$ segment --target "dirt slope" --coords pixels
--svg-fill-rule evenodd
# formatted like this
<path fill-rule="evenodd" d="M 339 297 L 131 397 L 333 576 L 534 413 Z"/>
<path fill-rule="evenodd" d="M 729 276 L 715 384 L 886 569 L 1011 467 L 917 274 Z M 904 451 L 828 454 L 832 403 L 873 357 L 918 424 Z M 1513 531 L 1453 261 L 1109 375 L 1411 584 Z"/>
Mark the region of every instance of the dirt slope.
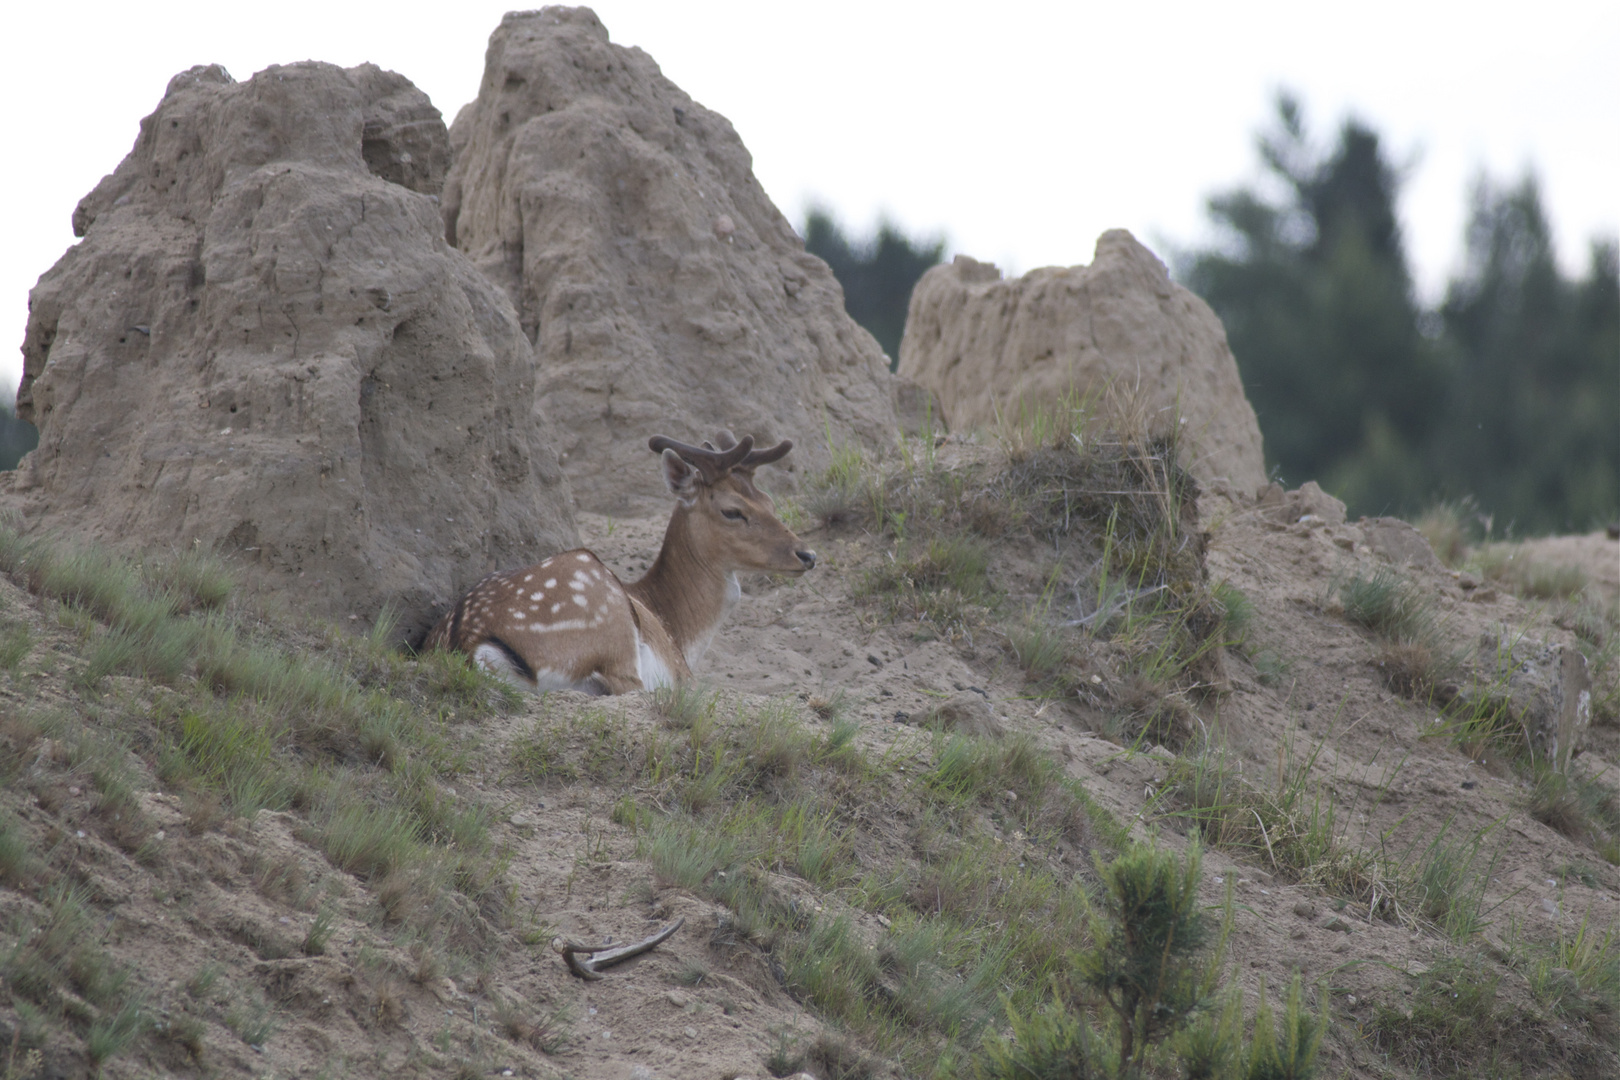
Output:
<path fill-rule="evenodd" d="M 312 809 L 208 814 L 161 782 L 165 689 L 118 674 L 86 690 L 83 656 L 95 634 L 57 605 L 2 581 L 0 614 L 29 644 L 0 677 L 10 765 L 0 807 L 36 858 L 34 877 L 8 876 L 0 895 L 0 959 L 42 918 L 45 876 L 79 884 L 106 954 L 129 968 L 155 1026 L 108 1059 L 102 1075 L 357 1075 L 732 1078 L 800 1064 L 819 1077 L 923 1074 L 834 1020 L 783 972 L 786 953 L 753 944 L 736 911 L 713 900 L 716 878 L 695 889 L 675 883 L 649 846 L 663 791 L 644 770 L 657 748 L 688 737 L 644 694 L 603 701 L 557 694 L 468 721 L 466 709 L 440 707 L 441 735 L 462 755 L 431 782 L 456 805 L 486 806 L 504 885 L 466 922 L 392 919 L 391 879 L 342 870 L 321 846 Z M 1463 955 L 1484 956 L 1514 1017 L 1551 1017 L 1525 990 L 1524 944 L 1617 924 L 1620 874 L 1588 843 L 1535 820 L 1526 783 L 1503 761 L 1471 755 L 1437 731 L 1435 706 L 1391 691 L 1378 639 L 1345 619 L 1335 583 L 1391 564 L 1367 543 L 1369 526 L 1289 519 L 1277 507 L 1204 498 L 1208 579 L 1240 589 L 1253 605 L 1246 644 L 1225 650 L 1214 686 L 1195 700 L 1197 723 L 1226 748 L 1234 773 L 1269 791 L 1300 775 L 1348 849 L 1371 849 L 1411 871 L 1437 835 L 1482 836 L 1485 929 L 1459 945 L 1410 904 L 1414 894 L 1373 872 L 1357 885 L 1292 870 L 1259 840 L 1208 849 L 1203 889 L 1211 905 L 1234 889 L 1233 968 L 1252 1005 L 1262 977 L 1274 995 L 1296 969 L 1332 988 L 1326 1076 L 1417 1076 L 1429 1072 L 1375 1038 L 1386 1013 L 1408 1015 L 1428 973 Z M 1030 682 L 997 628 L 1044 601 L 1045 540 L 1008 538 L 989 569 L 1006 602 L 1002 618 L 957 634 L 886 614 L 868 584 L 896 554 L 894 537 L 858 527 L 804 526 L 824 561 L 800 582 L 753 581 L 700 673 L 715 690 L 711 713 L 757 727 L 786 707 L 816 740 L 830 737 L 829 701 L 860 726 L 853 745 L 887 770 L 873 813 L 899 820 L 940 745 L 921 725 L 944 703 L 975 716 L 981 733 L 1026 734 L 1130 834 L 1181 847 L 1189 821 L 1171 790 L 1198 747 L 1122 746 L 1113 716 L 1125 679 L 1099 645 L 1074 689 L 1057 695 Z M 1562 608 L 1475 586 L 1437 564 L 1403 570 L 1437 607 L 1445 640 L 1466 644 L 1496 624 L 1571 643 Z M 13 984 L 0 999 L 0 1044 L 41 1039 L 37 1075 L 86 1076 L 85 1038 L 98 1011 L 83 990 L 40 1008 Z M 908 908 L 862 905 L 860 888 L 815 886 L 788 854 L 765 870 L 767 885 L 808 918 L 847 914 L 856 933 L 877 944 Z M 86 730 L 123 733 L 144 820 L 132 838 L 98 806 L 96 767 L 71 741 Z M 590 984 L 569 975 L 548 945 L 554 937 L 625 942 L 679 917 L 687 923 L 668 944 Z M 1094 827 L 1036 842 L 1004 811 L 989 806 L 974 820 L 1008 851 L 1090 874 L 1089 848 L 1106 846 Z M 633 577 L 655 553 L 664 520 L 583 515 L 580 532 L 612 566 Z M 1619 741 L 1611 701 L 1599 710 L 1584 768 L 1613 768 Z M 1524 1074 L 1602 1076 L 1615 1058 L 1558 1052 Z M 866 871 L 909 873 L 928 858 L 895 828 L 893 854 Z M 306 956 L 302 944 L 319 917 L 332 920 L 325 952 Z M 19 719 L 43 709 L 58 727 L 28 738 Z M 984 447 L 946 445 L 941 462 L 982 460 Z M 331 646 L 305 639 L 310 657 Z"/>

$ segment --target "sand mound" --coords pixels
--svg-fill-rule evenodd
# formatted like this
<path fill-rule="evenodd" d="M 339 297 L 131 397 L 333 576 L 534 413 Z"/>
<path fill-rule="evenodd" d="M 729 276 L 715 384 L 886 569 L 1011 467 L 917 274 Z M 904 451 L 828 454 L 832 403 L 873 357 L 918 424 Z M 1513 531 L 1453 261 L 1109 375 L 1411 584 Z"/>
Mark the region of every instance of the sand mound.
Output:
<path fill-rule="evenodd" d="M 825 433 L 874 447 L 894 441 L 893 385 L 877 343 L 844 312 L 841 290 L 826 264 L 811 255 L 753 177 L 750 156 L 728 121 L 698 104 L 662 75 L 654 61 L 638 49 L 616 46 L 590 9 L 555 7 L 507 15 L 491 37 L 478 99 L 460 112 L 451 131 L 456 156 L 444 193 L 446 236 L 509 294 L 536 352 L 541 399 L 562 430 L 564 464 L 581 507 L 615 511 L 631 497 L 663 497 L 644 445 L 653 431 L 696 442 L 722 427 L 753 434 L 764 445 L 789 436 L 800 446 L 784 464 L 791 471 L 825 463 Z"/>
<path fill-rule="evenodd" d="M 268 69 L 241 84 L 216 65 L 176 75 L 125 161 L 79 204 L 73 223 L 82 240 L 45 274 L 31 294 L 19 414 L 40 426 L 41 444 L 10 483 L 29 530 L 54 530 L 153 549 L 199 545 L 238 554 L 255 586 L 289 591 L 317 611 L 371 617 L 389 599 L 402 606 L 408 625 L 425 623 L 433 607 L 489 568 L 516 564 L 575 541 L 575 532 L 551 430 L 536 409 L 531 353 L 507 298 L 443 242 L 436 200 L 449 156 L 448 134 L 436 109 L 408 80 L 370 65 L 349 69 L 306 63 Z"/>
<path fill-rule="evenodd" d="M 1072 390 L 1084 395 L 1109 386 L 1141 396 L 1153 432 L 1163 433 L 1178 407 L 1190 446 L 1183 456 L 1191 472 L 1208 485 L 1223 479 L 1230 489 L 1248 496 L 1266 481 L 1260 433 L 1218 318 L 1200 298 L 1170 281 L 1164 265 L 1125 230 L 1112 230 L 1100 236 L 1091 266 L 1037 269 L 1017 279 L 1003 280 L 997 268 L 963 256 L 927 271 L 912 294 L 898 372 L 935 391 L 953 430 L 989 425 L 1031 403 L 1055 400 Z"/>

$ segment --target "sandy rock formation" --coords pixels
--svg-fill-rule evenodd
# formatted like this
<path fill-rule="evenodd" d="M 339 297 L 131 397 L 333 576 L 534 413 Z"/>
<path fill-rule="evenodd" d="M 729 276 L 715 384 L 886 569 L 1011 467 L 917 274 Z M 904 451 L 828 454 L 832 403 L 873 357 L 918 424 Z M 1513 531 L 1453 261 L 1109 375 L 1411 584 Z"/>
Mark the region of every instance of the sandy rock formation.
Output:
<path fill-rule="evenodd" d="M 407 627 L 426 624 L 433 607 L 494 566 L 519 564 L 576 541 L 552 430 L 536 408 L 531 353 L 508 300 L 444 241 L 437 201 L 449 155 L 448 133 L 428 98 L 402 77 L 376 68 L 305 63 L 270 68 L 239 84 L 217 65 L 176 75 L 124 162 L 79 204 L 73 226 L 82 237 L 32 290 L 18 413 L 39 426 L 42 442 L 10 483 L 28 527 L 158 549 L 199 544 L 236 554 L 257 587 L 285 590 L 316 611 L 372 617 L 389 600 L 401 607 Z"/>
<path fill-rule="evenodd" d="M 1482 635 L 1478 647 L 1478 666 L 1483 678 L 1480 686 L 1464 687 L 1462 698 L 1504 699 L 1512 719 L 1521 725 L 1538 759 L 1559 771 L 1566 771 L 1573 756 L 1581 750 L 1591 723 L 1592 698 L 1590 676 L 1585 656 L 1576 645 L 1530 638 L 1521 632 L 1498 627 Z"/>
<path fill-rule="evenodd" d="M 1393 564 L 1408 568 L 1417 568 L 1436 573 L 1444 573 L 1446 568 L 1423 535 L 1412 525 L 1400 519 L 1388 517 L 1363 517 L 1356 522 L 1368 547 Z"/>
<path fill-rule="evenodd" d="M 1191 451 L 1186 465 L 1204 484 L 1248 496 L 1265 483 L 1261 438 L 1254 412 L 1247 401 L 1220 321 L 1202 300 L 1170 280 L 1165 266 L 1125 230 L 1112 230 L 1100 236 L 1091 266 L 1037 269 L 1017 279 L 1003 280 L 997 268 L 963 256 L 928 270 L 912 294 L 898 372 L 935 391 L 953 431 L 994 424 L 998 412 L 1016 416 L 1022 404 L 1056 400 L 1073 390 L 1085 395 L 1109 387 L 1140 394 L 1155 434 L 1167 430 L 1178 404 Z"/>
<path fill-rule="evenodd" d="M 800 472 L 826 463 L 825 435 L 875 446 L 894 440 L 894 386 L 876 341 L 845 314 L 840 287 L 825 264 L 810 254 L 752 175 L 751 158 L 728 121 L 688 98 L 641 50 L 613 45 L 597 16 L 584 7 L 509 13 L 491 36 L 479 97 L 456 117 L 451 136 L 456 156 L 444 192 L 445 235 L 510 295 L 536 352 L 541 398 L 562 431 L 564 465 L 582 508 L 613 512 L 644 496 L 663 498 L 657 471 L 648 464 L 645 440 L 654 432 L 696 442 L 723 428 L 754 435 L 762 445 L 793 437 L 798 448 L 782 465 Z"/>
<path fill-rule="evenodd" d="M 1293 491 L 1287 491 L 1273 482 L 1257 492 L 1256 506 L 1266 518 L 1283 525 L 1298 524 L 1340 526 L 1346 523 L 1346 508 L 1344 503 L 1326 492 L 1314 481 L 1308 481 Z"/>

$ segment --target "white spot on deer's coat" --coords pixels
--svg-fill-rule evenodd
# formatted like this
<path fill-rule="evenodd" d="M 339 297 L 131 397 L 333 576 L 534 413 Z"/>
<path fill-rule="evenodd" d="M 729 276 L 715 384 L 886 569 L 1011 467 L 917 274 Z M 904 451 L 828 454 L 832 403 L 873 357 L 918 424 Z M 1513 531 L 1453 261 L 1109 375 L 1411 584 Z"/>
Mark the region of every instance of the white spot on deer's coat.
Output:
<path fill-rule="evenodd" d="M 544 595 L 543 592 L 536 591 L 531 595 L 530 599 L 534 601 L 540 601 L 544 599 Z"/>
<path fill-rule="evenodd" d="M 532 581 L 533 575 L 529 574 L 524 576 L 523 581 L 526 583 Z"/>
<path fill-rule="evenodd" d="M 585 553 L 581 553 L 576 556 L 578 560 L 583 563 L 587 563 L 591 561 L 591 556 Z"/>
<path fill-rule="evenodd" d="M 517 620 L 522 620 L 526 618 L 525 613 L 520 610 L 515 610 L 510 613 L 512 617 Z"/>
<path fill-rule="evenodd" d="M 582 594 L 576 594 L 573 598 L 574 603 L 581 607 L 589 607 L 589 600 Z"/>
<path fill-rule="evenodd" d="M 557 580 L 554 578 L 548 578 L 544 584 L 544 588 L 555 588 L 557 584 Z"/>
<path fill-rule="evenodd" d="M 527 630 L 532 633 L 549 633 L 559 631 L 581 630 L 587 628 L 587 622 L 583 619 L 571 619 L 544 623 L 536 622 L 527 626 Z"/>
<path fill-rule="evenodd" d="M 555 614 L 559 612 L 561 608 L 561 603 L 555 603 L 551 605 L 551 613 Z"/>

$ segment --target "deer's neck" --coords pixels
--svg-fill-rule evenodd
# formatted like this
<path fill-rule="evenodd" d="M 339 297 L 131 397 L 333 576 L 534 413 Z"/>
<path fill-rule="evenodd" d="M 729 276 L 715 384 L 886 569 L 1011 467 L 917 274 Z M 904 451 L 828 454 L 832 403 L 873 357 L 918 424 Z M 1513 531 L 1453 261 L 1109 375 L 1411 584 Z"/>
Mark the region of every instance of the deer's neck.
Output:
<path fill-rule="evenodd" d="M 693 544 L 684 507 L 677 507 L 669 522 L 662 547 L 656 560 L 641 579 L 625 587 L 659 618 L 690 667 L 694 667 L 708 647 L 723 620 L 741 595 L 736 574 L 701 556 Z"/>

